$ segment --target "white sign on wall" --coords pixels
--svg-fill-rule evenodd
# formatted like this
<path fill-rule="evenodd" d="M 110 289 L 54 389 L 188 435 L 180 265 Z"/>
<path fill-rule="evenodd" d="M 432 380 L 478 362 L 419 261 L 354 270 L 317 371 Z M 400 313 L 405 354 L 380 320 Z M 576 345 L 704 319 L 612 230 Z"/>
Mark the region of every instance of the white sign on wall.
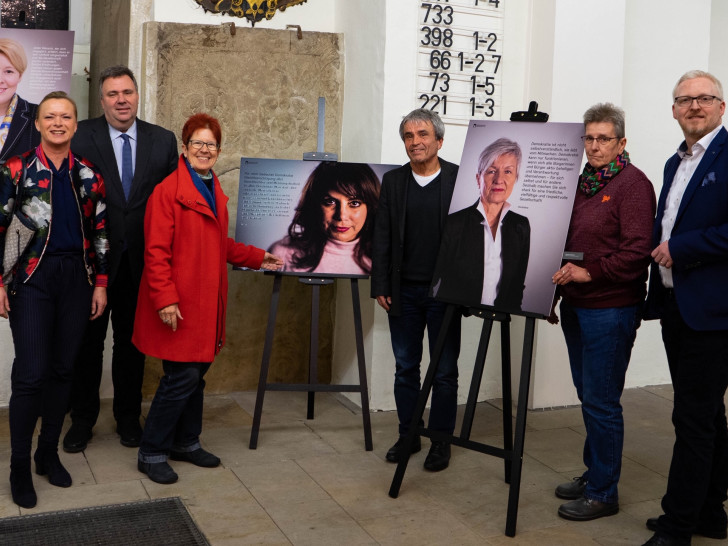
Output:
<path fill-rule="evenodd" d="M 430 109 L 437 112 L 446 123 L 466 124 L 471 118 L 488 119 L 500 119 L 503 55 L 503 20 L 504 0 L 428 0 L 421 2 L 418 14 L 418 53 L 416 93 L 418 107 Z"/>

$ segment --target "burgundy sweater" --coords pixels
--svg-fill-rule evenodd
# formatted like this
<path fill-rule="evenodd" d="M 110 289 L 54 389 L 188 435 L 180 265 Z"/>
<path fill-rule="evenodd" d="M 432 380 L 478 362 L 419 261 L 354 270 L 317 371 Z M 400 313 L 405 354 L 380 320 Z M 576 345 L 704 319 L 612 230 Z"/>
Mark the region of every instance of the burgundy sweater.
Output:
<path fill-rule="evenodd" d="M 576 265 L 586 268 L 593 281 L 586 283 L 570 283 L 560 288 L 560 294 L 569 305 L 587 308 L 606 308 L 633 305 L 645 300 L 646 284 L 652 249 L 652 229 L 656 211 L 656 202 L 654 189 L 650 181 L 642 171 L 630 164 L 594 196 L 586 196 L 581 190 L 577 189 L 566 245 L 566 251 L 583 252 L 583 261 L 572 261 Z"/>

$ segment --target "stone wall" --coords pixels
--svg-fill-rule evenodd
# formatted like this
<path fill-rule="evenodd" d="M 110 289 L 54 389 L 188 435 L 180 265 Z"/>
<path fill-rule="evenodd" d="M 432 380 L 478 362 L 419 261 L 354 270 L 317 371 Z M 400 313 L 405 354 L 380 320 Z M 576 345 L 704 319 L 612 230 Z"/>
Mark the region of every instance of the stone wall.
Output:
<path fill-rule="evenodd" d="M 106 67 L 120 64 L 129 65 L 129 46 L 130 0 L 94 0 L 92 4 L 91 21 L 92 34 L 91 43 L 89 100 L 88 117 L 92 118 L 101 115 L 100 98 L 98 91 L 98 77 L 101 71 Z"/>
<path fill-rule="evenodd" d="M 304 32 L 299 41 L 295 31 L 237 28 L 232 33 L 230 27 L 151 22 L 145 24 L 145 35 L 142 83 L 146 119 L 170 129 L 179 137 L 184 122 L 192 113 L 205 112 L 220 119 L 223 133 L 222 151 L 215 169 L 228 196 L 231 219 L 236 217 L 240 158 L 244 156 L 289 159 L 301 159 L 303 152 L 316 151 L 318 97 L 326 98 L 326 151 L 340 152 L 344 68 L 343 36 L 335 34 Z M 273 281 L 272 276 L 253 272 L 231 271 L 227 324 L 227 345 L 218 356 L 207 377 L 207 393 L 254 389 L 257 385 Z M 284 279 L 281 292 L 269 381 L 300 382 L 307 380 L 311 289 L 292 277 Z M 320 381 L 330 380 L 335 298 L 334 286 L 321 287 L 321 313 L 319 325 L 319 359 Z M 159 363 L 149 359 L 145 381 L 145 396 L 153 393 L 161 372 Z M 230 236 L 234 236 L 234 225 L 231 221 Z"/>

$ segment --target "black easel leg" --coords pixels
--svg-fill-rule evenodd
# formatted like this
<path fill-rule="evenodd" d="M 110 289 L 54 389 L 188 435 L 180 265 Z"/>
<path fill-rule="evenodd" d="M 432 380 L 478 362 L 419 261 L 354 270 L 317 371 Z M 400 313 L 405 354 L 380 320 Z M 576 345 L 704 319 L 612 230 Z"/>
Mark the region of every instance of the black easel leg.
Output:
<path fill-rule="evenodd" d="M 368 387 L 365 363 L 361 315 L 360 301 L 358 285 L 358 279 L 352 277 L 351 282 L 352 299 L 354 319 L 354 325 L 357 353 L 360 392 L 361 394 L 361 405 L 365 442 L 365 450 L 369 451 L 373 450 L 369 407 L 368 398 Z"/>
<path fill-rule="evenodd" d="M 501 336 L 501 350 L 502 360 L 501 364 L 502 372 L 503 426 L 504 436 L 504 449 L 507 451 L 513 451 L 512 399 L 511 368 L 510 335 L 510 320 L 500 322 Z M 505 469 L 505 482 L 511 484 L 511 477 L 512 461 L 509 457 L 504 459 Z"/>
<path fill-rule="evenodd" d="M 272 348 L 275 323 L 282 279 L 282 275 L 275 275 L 274 279 L 273 288 L 269 310 L 269 315 L 263 352 L 254 413 L 253 423 L 249 445 L 249 449 L 256 449 L 262 413 L 262 410 L 268 375 Z"/>
<path fill-rule="evenodd" d="M 482 379 L 483 371 L 493 324 L 493 321 L 489 319 L 484 319 L 479 343 L 473 370 L 469 393 L 465 409 L 461 431 L 461 439 L 470 439 L 478 395 Z"/>
<path fill-rule="evenodd" d="M 317 369 L 318 357 L 318 345 L 319 323 L 320 286 L 315 284 L 312 287 L 312 306 L 310 332 L 309 378 L 309 385 L 318 384 L 318 373 Z M 307 403 L 307 419 L 314 419 L 315 391 L 309 391 Z"/>
<path fill-rule="evenodd" d="M 523 458 L 528 399 L 535 329 L 535 319 L 527 316 L 525 327 L 517 412 L 515 431 L 515 436 L 510 485 L 505 535 L 511 537 L 515 536 Z"/>
<path fill-rule="evenodd" d="M 389 497 L 397 498 L 409 459 L 412 445 L 418 432 L 420 420 L 422 419 L 426 405 L 440 361 L 441 355 L 449 329 L 456 307 L 455 305 L 449 304 L 446 309 L 435 346 L 434 354 L 431 358 L 425 378 L 412 416 L 412 420 L 404 442 L 402 454 L 398 463 L 389 492 Z"/>

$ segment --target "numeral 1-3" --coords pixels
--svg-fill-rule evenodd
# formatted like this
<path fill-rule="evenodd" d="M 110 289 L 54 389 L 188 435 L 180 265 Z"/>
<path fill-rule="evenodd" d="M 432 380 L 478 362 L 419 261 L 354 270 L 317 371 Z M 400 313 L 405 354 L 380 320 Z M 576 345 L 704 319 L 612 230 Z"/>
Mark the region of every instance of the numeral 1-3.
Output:
<path fill-rule="evenodd" d="M 486 99 L 482 104 L 476 104 L 476 101 L 474 97 L 470 97 L 471 109 L 471 116 L 475 117 L 476 111 L 482 111 L 486 117 L 492 117 L 494 114 L 494 109 L 495 103 L 494 99 L 490 98 Z"/>

